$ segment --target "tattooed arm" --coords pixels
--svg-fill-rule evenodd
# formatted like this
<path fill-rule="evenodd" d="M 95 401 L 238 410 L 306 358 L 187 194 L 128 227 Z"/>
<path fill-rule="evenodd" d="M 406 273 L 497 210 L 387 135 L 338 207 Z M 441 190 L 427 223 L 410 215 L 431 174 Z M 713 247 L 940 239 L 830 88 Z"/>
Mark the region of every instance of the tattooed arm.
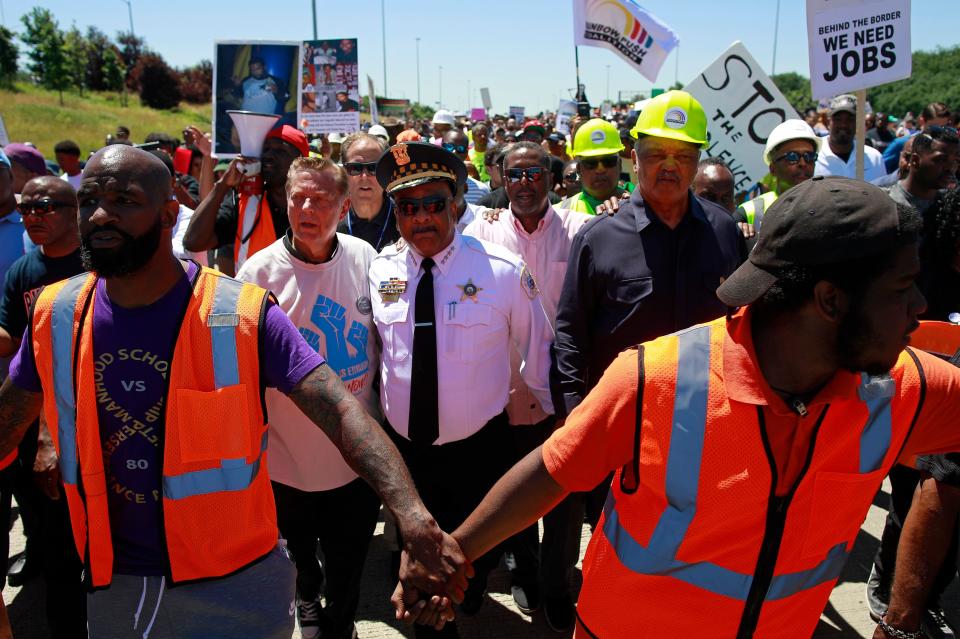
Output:
<path fill-rule="evenodd" d="M 42 405 L 42 393 L 36 393 L 21 389 L 12 383 L 8 376 L 0 388 L 0 460 L 12 452 L 20 442 L 28 426 L 39 416 Z"/>
<path fill-rule="evenodd" d="M 446 592 L 456 601 L 461 601 L 467 578 L 472 571 L 454 539 L 441 530 L 420 499 L 408 470 L 395 446 L 377 422 L 370 417 L 356 398 L 346 390 L 339 378 L 328 365 L 322 364 L 312 371 L 291 391 L 290 396 L 304 414 L 323 430 L 340 451 L 348 465 L 372 486 L 395 517 L 404 542 L 404 561 L 401 567 L 401 581 L 428 593 Z"/>

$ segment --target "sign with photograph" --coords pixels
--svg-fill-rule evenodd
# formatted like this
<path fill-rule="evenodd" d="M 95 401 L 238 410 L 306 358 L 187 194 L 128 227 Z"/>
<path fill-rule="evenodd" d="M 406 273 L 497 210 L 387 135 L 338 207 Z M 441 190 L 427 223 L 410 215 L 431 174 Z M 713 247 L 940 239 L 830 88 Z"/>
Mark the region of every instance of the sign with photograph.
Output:
<path fill-rule="evenodd" d="M 303 82 L 301 128 L 308 134 L 337 132 L 344 133 L 356 131 L 360 129 L 360 105 L 357 38 L 346 38 L 309 41 L 303 42 L 302 74 Z"/>
<path fill-rule="evenodd" d="M 213 76 L 213 135 L 214 145 L 213 152 L 216 157 L 227 158 L 236 156 L 240 149 L 239 137 L 227 110 L 239 110 L 280 116 L 277 126 L 284 124 L 297 125 L 300 108 L 299 75 L 300 43 L 280 41 L 217 41 L 215 45 Z"/>

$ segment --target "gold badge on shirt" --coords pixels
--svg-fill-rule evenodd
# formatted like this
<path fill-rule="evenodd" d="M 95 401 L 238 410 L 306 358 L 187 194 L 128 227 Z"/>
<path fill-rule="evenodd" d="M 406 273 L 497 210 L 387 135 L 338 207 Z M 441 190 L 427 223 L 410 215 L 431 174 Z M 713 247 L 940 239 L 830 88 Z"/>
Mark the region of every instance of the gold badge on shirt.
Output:
<path fill-rule="evenodd" d="M 477 296 L 480 291 L 485 290 L 477 286 L 472 282 L 472 278 L 469 278 L 465 284 L 456 286 L 462 291 L 460 301 L 462 302 L 468 299 L 476 303 L 478 302 Z"/>
<path fill-rule="evenodd" d="M 406 290 L 407 282 L 398 278 L 390 278 L 389 280 L 381 281 L 378 287 L 378 292 L 381 296 L 382 301 L 388 303 L 398 301 L 400 295 Z"/>

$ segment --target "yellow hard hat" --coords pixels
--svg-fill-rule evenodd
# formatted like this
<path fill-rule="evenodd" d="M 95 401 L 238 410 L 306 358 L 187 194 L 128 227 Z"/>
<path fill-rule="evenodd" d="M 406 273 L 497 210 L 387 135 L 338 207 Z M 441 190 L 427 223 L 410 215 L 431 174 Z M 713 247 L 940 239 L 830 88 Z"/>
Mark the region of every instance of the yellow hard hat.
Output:
<path fill-rule="evenodd" d="M 639 134 L 678 140 L 704 146 L 707 140 L 707 122 L 705 113 L 699 102 L 690 94 L 684 91 L 674 90 L 664 93 L 650 100 L 645 106 L 639 115 L 635 125 L 631 131 L 631 136 L 637 138 Z"/>
<path fill-rule="evenodd" d="M 593 118 L 581 125 L 577 130 L 573 144 L 573 156 L 578 157 L 589 157 L 616 154 L 625 148 L 620 139 L 619 131 L 615 125 L 601 118 Z"/>

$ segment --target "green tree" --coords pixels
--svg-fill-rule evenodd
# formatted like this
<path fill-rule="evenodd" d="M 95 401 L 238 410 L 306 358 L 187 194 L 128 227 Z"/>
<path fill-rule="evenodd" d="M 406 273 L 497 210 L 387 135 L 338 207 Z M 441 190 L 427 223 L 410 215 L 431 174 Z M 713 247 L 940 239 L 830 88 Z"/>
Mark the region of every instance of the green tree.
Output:
<path fill-rule="evenodd" d="M 0 85 L 11 90 L 18 71 L 18 57 L 19 51 L 14 40 L 15 36 L 14 32 L 0 25 Z"/>
<path fill-rule="evenodd" d="M 75 25 L 64 35 L 63 43 L 66 73 L 70 84 L 78 89 L 81 96 L 86 85 L 86 76 L 90 44 Z"/>
<path fill-rule="evenodd" d="M 63 104 L 63 90 L 69 87 L 70 81 L 64 49 L 64 37 L 50 11 L 40 7 L 34 7 L 31 12 L 21 17 L 26 30 L 20 39 L 31 48 L 28 54 L 30 60 L 29 69 L 35 80 L 44 87 L 58 91 L 60 95 L 60 103 Z"/>
<path fill-rule="evenodd" d="M 783 95 L 791 104 L 798 113 L 802 115 L 806 110 L 812 107 L 816 108 L 816 103 L 812 97 L 811 85 L 809 79 L 794 72 L 775 74 L 771 78 Z"/>
<path fill-rule="evenodd" d="M 132 81 L 131 75 L 137 64 L 141 56 L 147 51 L 144 39 L 136 37 L 134 33 L 119 32 L 116 39 L 120 56 L 124 64 L 127 74 L 126 80 L 128 88 L 133 91 L 138 91 L 140 87 Z"/>
<path fill-rule="evenodd" d="M 90 25 L 86 30 L 87 51 L 85 77 L 85 84 L 87 88 L 94 91 L 119 90 L 119 87 L 114 88 L 107 85 L 105 78 L 105 66 L 108 62 L 108 58 L 115 58 L 115 46 L 108 36 L 97 28 Z"/>
<path fill-rule="evenodd" d="M 119 53 L 112 47 L 105 50 L 103 55 L 102 80 L 104 90 L 115 91 L 123 91 L 125 85 L 126 69 Z"/>

